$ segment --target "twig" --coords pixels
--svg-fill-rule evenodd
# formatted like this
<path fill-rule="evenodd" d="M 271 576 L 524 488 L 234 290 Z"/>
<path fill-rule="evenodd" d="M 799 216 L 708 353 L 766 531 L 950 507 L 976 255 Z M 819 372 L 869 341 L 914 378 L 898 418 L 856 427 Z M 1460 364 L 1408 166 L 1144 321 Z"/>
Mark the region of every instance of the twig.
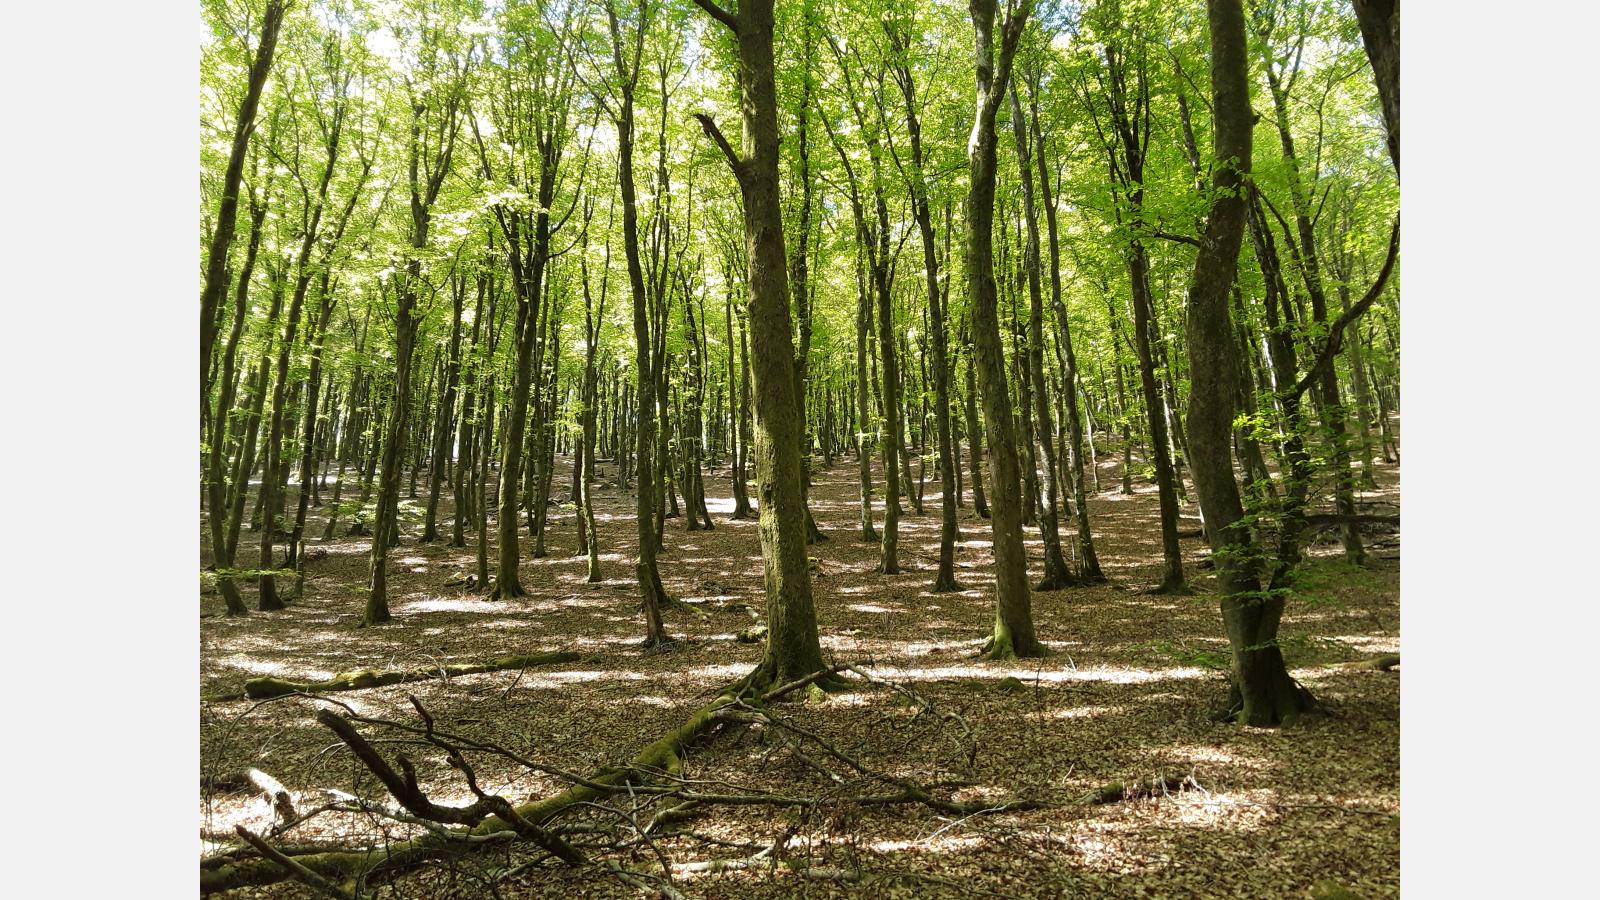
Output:
<path fill-rule="evenodd" d="M 239 836 L 265 856 L 292 873 L 298 880 L 319 891 L 341 900 L 357 900 L 358 895 L 352 891 L 347 891 L 320 875 L 303 866 L 293 858 L 282 853 L 265 841 L 252 833 L 242 825 L 237 825 L 234 830 Z"/>

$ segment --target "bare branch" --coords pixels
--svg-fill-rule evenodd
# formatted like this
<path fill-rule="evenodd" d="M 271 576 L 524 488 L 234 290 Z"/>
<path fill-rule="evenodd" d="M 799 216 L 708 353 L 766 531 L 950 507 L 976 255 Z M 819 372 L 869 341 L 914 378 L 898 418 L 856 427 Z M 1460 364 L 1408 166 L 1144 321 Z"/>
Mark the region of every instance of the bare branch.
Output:
<path fill-rule="evenodd" d="M 1397 256 L 1400 231 L 1400 221 L 1398 215 L 1394 222 L 1386 258 L 1377 278 L 1360 301 L 1348 309 L 1332 323 L 1324 346 L 1305 375 L 1287 395 L 1291 398 L 1297 398 L 1303 395 L 1325 368 L 1329 365 L 1341 349 L 1345 328 L 1362 315 L 1380 296 L 1392 271 Z"/>
<path fill-rule="evenodd" d="M 738 20 L 736 16 L 724 9 L 712 0 L 695 0 L 696 4 L 713 17 L 733 31 L 737 32 L 738 26 Z"/>
<path fill-rule="evenodd" d="M 695 113 L 694 117 L 699 121 L 704 131 L 714 142 L 723 153 L 736 177 L 742 182 L 745 167 L 743 162 L 724 136 L 712 118 L 704 113 Z"/>

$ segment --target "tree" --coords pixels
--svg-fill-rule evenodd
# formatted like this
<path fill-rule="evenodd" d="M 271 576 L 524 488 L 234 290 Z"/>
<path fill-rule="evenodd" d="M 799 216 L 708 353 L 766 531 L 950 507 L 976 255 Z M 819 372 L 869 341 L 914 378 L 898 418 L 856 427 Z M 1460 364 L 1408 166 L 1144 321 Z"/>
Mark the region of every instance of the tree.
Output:
<path fill-rule="evenodd" d="M 909 146 L 909 171 L 902 170 L 909 183 L 914 217 L 923 246 L 924 266 L 932 334 L 932 368 L 935 396 L 934 415 L 938 438 L 939 467 L 941 482 L 941 524 L 938 568 L 933 589 L 937 593 L 962 590 L 954 575 L 954 546 L 959 537 L 956 515 L 959 493 L 956 483 L 957 469 L 951 433 L 949 371 L 945 297 L 940 288 L 940 267 L 935 242 L 921 133 L 916 85 L 911 63 L 909 39 L 893 17 L 882 18 L 882 26 L 893 53 L 892 73 L 902 95 Z M 947 221 L 946 240 L 950 229 Z"/>
<path fill-rule="evenodd" d="M 805 506 L 799 452 L 799 388 L 794 379 L 794 351 L 788 306 L 782 214 L 778 186 L 779 139 L 773 53 L 773 0 L 746 0 L 735 15 L 710 0 L 695 0 L 698 5 L 732 32 L 737 43 L 739 84 L 744 127 L 743 154 L 735 151 L 708 114 L 696 114 L 703 128 L 724 155 L 738 183 L 744 207 L 744 228 L 750 288 L 749 319 L 752 349 L 760 529 L 765 575 L 768 631 L 765 655 L 751 681 L 782 683 L 811 674 L 823 667 L 806 555 Z"/>
<path fill-rule="evenodd" d="M 991 518 L 996 580 L 996 619 L 985 653 L 992 659 L 1041 656 L 1047 652 L 1034 633 L 1021 526 L 1021 499 L 1016 442 L 999 330 L 997 285 L 995 280 L 992 241 L 997 160 L 995 121 L 998 108 L 1004 100 L 1017 47 L 1030 10 L 1028 0 L 1007 7 L 998 52 L 994 46 L 995 0 L 968 0 L 975 31 L 976 114 L 968 149 L 970 181 L 966 210 L 968 282 L 977 373 L 981 384 L 991 486 Z"/>
<path fill-rule="evenodd" d="M 1215 161 L 1212 180 L 1213 200 L 1189 287 L 1189 350 L 1193 380 L 1189 424 L 1197 491 L 1209 525 L 1225 623 L 1231 648 L 1234 697 L 1227 712 L 1243 724 L 1269 726 L 1291 721 L 1312 706 L 1312 698 L 1287 672 L 1276 634 L 1285 602 L 1280 591 L 1264 590 L 1232 467 L 1231 445 L 1236 365 L 1228 302 L 1246 219 L 1246 202 L 1241 189 L 1251 170 L 1253 114 L 1249 103 L 1248 58 L 1241 0 L 1207 0 L 1212 37 L 1211 79 L 1215 113 Z"/>
<path fill-rule="evenodd" d="M 1059 501 L 1059 470 L 1052 436 L 1053 428 L 1044 375 L 1043 334 L 1043 309 L 1038 218 L 1035 206 L 1027 119 L 1023 115 L 1019 91 L 1013 88 L 1009 93 L 1013 128 L 1019 169 L 1023 218 L 1027 227 L 1024 256 L 1029 300 L 1026 349 L 1023 361 L 1027 379 L 1031 381 L 1034 442 L 1043 455 L 1044 503 L 1040 518 L 1040 530 L 1044 543 L 1044 575 L 1034 590 L 1043 591 L 1061 590 L 1077 581 L 1062 555 L 1057 512 Z"/>
<path fill-rule="evenodd" d="M 1380 97 L 1389 153 L 1398 176 L 1400 164 L 1400 0 L 1352 0 L 1352 4 L 1361 32 L 1366 52 L 1371 63 L 1375 82 Z"/>
<path fill-rule="evenodd" d="M 637 461 L 637 524 L 639 545 L 636 575 L 646 626 L 645 644 L 653 646 L 668 640 L 659 610 L 667 599 L 657 568 L 658 536 L 654 526 L 657 502 L 655 453 L 657 448 L 655 416 L 656 384 L 651 353 L 653 345 L 647 315 L 646 287 L 640 258 L 638 216 L 633 167 L 634 129 L 634 92 L 638 83 L 643 46 L 652 7 L 641 0 L 632 41 L 625 41 L 613 0 L 607 0 L 606 8 L 616 75 L 614 110 L 614 123 L 618 138 L 618 174 L 623 214 L 623 242 L 632 301 L 632 316 L 636 350 L 637 424 L 635 452 Z"/>
<path fill-rule="evenodd" d="M 248 72 L 245 94 L 240 104 L 218 206 L 216 222 L 208 250 L 205 277 L 200 300 L 200 336 L 201 414 L 204 418 L 208 413 L 209 378 L 216 330 L 215 321 L 226 286 L 226 265 L 236 228 L 239 190 L 251 136 L 255 128 L 260 97 L 271 70 L 277 40 L 287 6 L 286 0 L 268 0 L 263 13 L 261 29 L 253 62 Z"/>
<path fill-rule="evenodd" d="M 372 544 L 370 589 L 363 621 L 368 626 L 390 621 L 387 599 L 387 553 L 398 540 L 397 506 L 401 471 L 401 453 L 410 416 L 411 371 L 418 327 L 417 302 L 423 286 L 423 257 L 428 247 L 434 205 L 450 169 L 461 124 L 459 114 L 464 98 L 465 82 L 471 63 L 470 55 L 454 53 L 440 47 L 440 37 L 452 23 L 431 23 L 425 10 L 419 27 L 422 67 L 429 79 L 423 85 L 407 85 L 411 117 L 407 173 L 410 201 L 410 238 L 403 271 L 394 273 L 394 333 L 396 337 L 394 392 L 391 411 L 385 428 L 376 515 Z"/>

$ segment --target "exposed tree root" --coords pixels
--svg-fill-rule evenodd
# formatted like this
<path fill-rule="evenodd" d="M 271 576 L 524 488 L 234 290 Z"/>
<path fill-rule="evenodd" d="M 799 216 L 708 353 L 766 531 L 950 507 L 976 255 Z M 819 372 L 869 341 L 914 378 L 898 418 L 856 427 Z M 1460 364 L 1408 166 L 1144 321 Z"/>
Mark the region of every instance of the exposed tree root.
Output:
<path fill-rule="evenodd" d="M 983 646 L 974 658 L 992 661 L 1007 661 L 1023 658 L 1044 658 L 1050 655 L 1049 649 L 1036 640 L 1020 645 L 1009 635 L 1003 638 L 991 633 Z"/>
<path fill-rule="evenodd" d="M 1168 579 L 1147 592 L 1152 595 L 1165 596 L 1192 596 L 1195 592 L 1183 579 Z"/>
<path fill-rule="evenodd" d="M 507 657 L 483 663 L 463 663 L 408 670 L 385 671 L 370 669 L 339 673 L 332 678 L 321 682 L 298 682 L 270 677 L 260 677 L 247 681 L 242 695 L 225 695 L 203 698 L 212 701 L 242 699 L 265 699 L 295 693 L 327 693 L 363 689 L 438 678 L 443 678 L 573 662 L 582 658 L 580 654 L 569 650 Z"/>
<path fill-rule="evenodd" d="M 1031 589 L 1036 593 L 1060 591 L 1072 587 L 1079 586 L 1080 582 L 1070 574 L 1064 572 L 1053 576 L 1048 576 L 1042 579 Z"/>

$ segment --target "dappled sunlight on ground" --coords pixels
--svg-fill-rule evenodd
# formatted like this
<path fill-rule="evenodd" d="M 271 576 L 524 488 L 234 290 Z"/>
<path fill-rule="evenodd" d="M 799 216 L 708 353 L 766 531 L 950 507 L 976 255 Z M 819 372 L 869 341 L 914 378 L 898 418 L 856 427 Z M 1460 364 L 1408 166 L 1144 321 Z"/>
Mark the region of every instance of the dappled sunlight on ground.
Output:
<path fill-rule="evenodd" d="M 1155 487 L 1141 480 L 1120 494 L 1120 451 L 1098 458 L 1102 490 L 1089 496 L 1096 547 L 1111 584 L 1032 595 L 1035 625 L 1051 656 L 995 663 L 975 658 L 994 624 L 990 523 L 961 508 L 955 572 L 965 591 L 934 595 L 940 509 L 931 471 L 923 516 L 907 506 L 900 533 L 901 575 L 877 575 L 878 544 L 860 541 L 855 460 L 813 466 L 812 509 L 829 542 L 811 546 L 813 595 L 825 660 L 858 663 L 913 690 L 933 707 L 863 683 L 782 707 L 782 715 L 882 771 L 924 783 L 945 782 L 940 797 L 997 806 L 1026 796 L 1049 808 L 965 818 L 913 806 L 822 805 L 812 813 L 726 806 L 688 826 L 718 840 L 768 847 L 788 827 L 798 831 L 785 855 L 818 866 L 926 874 L 901 892 L 801 879 L 785 869 L 677 875 L 686 895 L 700 897 L 1013 895 L 1017 885 L 1050 885 L 1069 896 L 1300 896 L 1316 877 L 1332 872 L 1371 899 L 1398 894 L 1398 675 L 1339 666 L 1399 649 L 1398 560 L 1380 559 L 1366 572 L 1340 568 L 1337 544 L 1317 544 L 1284 617 L 1284 650 L 1292 671 L 1327 703 L 1329 714 L 1279 731 L 1213 724 L 1208 713 L 1225 698 L 1225 638 L 1197 521 L 1186 517 L 1181 545 L 1194 597 L 1149 595 L 1161 566 Z M 339 533 L 307 567 L 305 595 L 282 612 L 202 619 L 202 693 L 230 693 L 261 674 L 312 681 L 361 667 L 416 669 L 562 649 L 582 654 L 581 661 L 330 694 L 361 714 L 415 724 L 414 695 L 445 729 L 493 741 L 539 762 L 580 772 L 622 763 L 756 664 L 763 650 L 740 635 L 766 618 L 756 520 L 732 522 L 726 465 L 709 468 L 705 480 L 715 531 L 686 532 L 684 518 L 668 519 L 659 574 L 675 605 L 663 615 L 675 643 L 646 651 L 634 567 L 633 496 L 609 484 L 597 490 L 601 583 L 588 584 L 560 457 L 542 560 L 521 529 L 523 598 L 496 601 L 461 585 L 476 568 L 474 534 L 465 549 L 415 543 L 413 522 L 390 559 L 391 625 L 361 629 L 370 540 Z M 324 802 L 326 788 L 382 797 L 371 778 L 353 779 L 350 755 L 311 715 L 329 702 L 292 697 L 270 702 L 205 703 L 201 715 L 203 776 L 258 767 L 284 782 L 302 808 Z M 747 729 L 702 743 L 684 755 L 685 775 L 710 784 L 822 797 L 843 791 L 769 734 Z M 264 833 L 275 823 L 271 804 L 251 792 L 201 791 L 202 854 L 228 843 L 235 823 Z M 498 885 L 503 897 L 635 895 L 606 876 L 533 869 Z M 438 749 L 393 734 L 380 752 L 408 754 L 423 788 L 438 802 L 465 806 L 475 798 Z M 363 814 L 338 813 L 289 831 L 282 840 L 363 843 L 404 837 L 416 829 Z M 515 798 L 549 796 L 561 782 L 486 755 L 475 759 L 480 784 Z M 1179 791 L 1083 807 L 1080 798 L 1108 782 L 1135 783 L 1163 770 L 1193 776 Z M 750 851 L 674 836 L 659 847 L 675 863 L 749 856 Z M 1396 501 L 1397 469 L 1380 464 L 1374 500 Z M 1040 533 L 1026 529 L 1031 581 L 1043 566 Z M 277 885 L 261 896 L 308 897 L 299 886 Z M 410 896 L 433 896 L 430 875 L 419 875 Z M 482 896 L 466 881 L 441 896 Z M 245 532 L 239 553 L 249 559 L 257 536 Z M 1064 550 L 1072 550 L 1071 521 L 1063 517 Z M 220 599 L 204 595 L 202 611 L 220 611 Z M 882 530 L 881 481 L 874 522 Z M 448 493 L 440 515 L 454 516 Z"/>

